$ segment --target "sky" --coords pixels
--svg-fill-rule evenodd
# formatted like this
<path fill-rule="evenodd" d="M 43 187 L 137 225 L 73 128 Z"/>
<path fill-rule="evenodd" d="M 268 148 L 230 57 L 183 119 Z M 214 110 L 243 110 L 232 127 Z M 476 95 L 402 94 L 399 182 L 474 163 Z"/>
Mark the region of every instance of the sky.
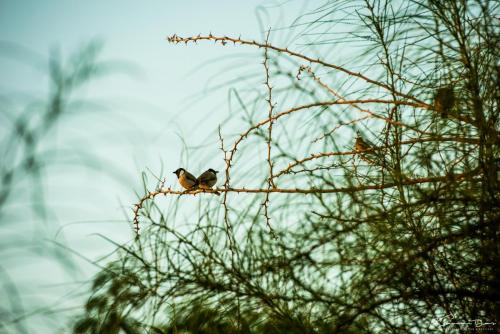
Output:
<path fill-rule="evenodd" d="M 133 237 L 129 221 L 131 207 L 141 190 L 141 172 L 150 170 L 159 175 L 162 165 L 168 178 L 166 186 L 175 185 L 175 176 L 169 172 L 186 165 L 201 171 L 207 164 L 216 169 L 224 168 L 218 147 L 217 128 L 229 116 L 227 84 L 216 90 L 210 89 L 228 80 L 234 79 L 248 68 L 250 72 L 260 65 L 255 50 L 216 46 L 209 43 L 185 46 L 168 44 L 166 37 L 173 34 L 184 36 L 210 33 L 263 40 L 263 30 L 272 25 L 286 28 L 303 10 L 303 1 L 146 1 L 13 1 L 0 0 L 0 97 L 11 107 L 10 114 L 27 101 L 45 98 L 50 90 L 46 67 L 49 54 L 57 49 L 64 58 L 89 41 L 99 39 L 104 45 L 100 59 L 125 65 L 127 70 L 96 80 L 78 92 L 78 98 L 90 102 L 85 112 L 72 114 L 62 120 L 43 146 L 78 156 L 83 151 L 95 156 L 99 163 L 91 168 L 74 159 L 62 164 L 66 153 L 59 153 L 55 162 L 47 167 L 42 187 L 50 213 L 43 222 L 37 215 L 27 213 L 30 200 L 22 196 L 14 197 L 0 217 L 0 240 L 10 256 L 2 256 L 1 266 L 18 290 L 22 313 L 33 313 L 12 330 L 21 332 L 54 333 L 55 328 L 62 333 L 67 320 L 60 322 L 58 316 L 74 314 L 86 296 L 87 283 L 98 268 L 91 262 L 110 252 L 115 247 L 100 236 L 104 236 L 118 242 L 129 242 Z M 52 247 L 71 255 L 79 270 L 68 270 L 43 250 Z M 186 147 L 195 147 L 204 146 L 201 155 L 191 157 Z M 27 180 L 19 180 L 18 188 L 25 190 L 35 187 Z M 34 66 L 20 54 L 29 54 L 42 65 Z M 13 239 L 19 246 L 12 250 L 5 246 Z M 8 299 L 4 283 L 0 299 Z M 0 124 L 0 131 L 8 131 L 10 124 Z"/>

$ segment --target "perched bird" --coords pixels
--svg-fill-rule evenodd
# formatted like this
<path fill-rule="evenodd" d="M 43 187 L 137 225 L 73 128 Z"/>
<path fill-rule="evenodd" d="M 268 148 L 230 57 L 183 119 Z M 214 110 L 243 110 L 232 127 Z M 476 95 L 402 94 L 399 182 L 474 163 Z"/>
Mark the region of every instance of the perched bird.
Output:
<path fill-rule="evenodd" d="M 455 103 L 455 95 L 452 87 L 442 87 L 436 90 L 436 93 L 434 99 L 434 109 L 442 115 L 442 117 L 446 117 L 448 113 L 453 107 Z"/>
<path fill-rule="evenodd" d="M 195 176 L 194 176 L 183 168 L 178 168 L 177 170 L 173 172 L 178 178 L 180 185 L 184 188 L 188 190 L 192 190 L 197 188 L 198 184 L 198 181 Z"/>
<path fill-rule="evenodd" d="M 372 149 L 373 147 L 362 138 L 358 131 L 357 136 L 355 143 L 355 150 L 358 151 L 363 151 Z"/>
<path fill-rule="evenodd" d="M 216 171 L 210 168 L 201 174 L 197 179 L 198 187 L 202 189 L 212 189 L 212 187 L 216 184 L 217 180 L 217 175 L 218 171 Z M 215 194 L 220 195 L 220 193 L 216 192 L 214 192 Z"/>
<path fill-rule="evenodd" d="M 355 149 L 360 155 L 362 159 L 372 164 L 377 164 L 387 166 L 387 161 L 381 152 L 374 151 L 374 145 L 362 138 L 359 132 L 357 132 L 357 136 L 354 147 Z M 370 150 L 369 152 L 363 153 L 363 151 L 368 151 L 366 150 Z"/>

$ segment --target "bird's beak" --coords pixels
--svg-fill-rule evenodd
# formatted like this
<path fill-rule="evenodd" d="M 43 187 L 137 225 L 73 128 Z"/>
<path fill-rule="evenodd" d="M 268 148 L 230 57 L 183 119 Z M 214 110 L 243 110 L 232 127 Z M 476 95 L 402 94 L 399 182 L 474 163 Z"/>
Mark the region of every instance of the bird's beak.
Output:
<path fill-rule="evenodd" d="M 173 173 L 174 174 L 176 174 L 175 170 Z"/>
<path fill-rule="evenodd" d="M 215 171 L 215 173 L 219 173 L 219 171 Z"/>

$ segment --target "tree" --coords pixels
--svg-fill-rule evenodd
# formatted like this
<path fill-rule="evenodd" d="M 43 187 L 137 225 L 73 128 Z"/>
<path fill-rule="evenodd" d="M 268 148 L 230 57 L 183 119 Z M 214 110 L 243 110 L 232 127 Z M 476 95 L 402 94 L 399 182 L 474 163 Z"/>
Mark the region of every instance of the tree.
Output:
<path fill-rule="evenodd" d="M 220 201 L 210 190 L 174 191 L 161 181 L 135 204 L 132 217 L 139 237 L 131 244 L 117 246 L 121 256 L 97 275 L 85 315 L 74 326 L 77 333 L 157 332 L 162 333 L 204 333 L 225 332 L 274 333 L 445 332 L 485 325 L 495 329 L 500 320 L 499 224 L 498 131 L 500 69 L 498 65 L 498 5 L 488 1 L 331 1 L 297 21 L 321 55 L 313 56 L 269 43 L 270 31 L 263 42 L 210 34 L 187 37 L 172 36 L 167 39 L 176 45 L 211 41 L 217 44 L 255 47 L 263 51 L 264 90 L 255 98 L 234 93 L 249 126 L 234 138 L 224 134 L 224 125 L 218 131 L 225 167 Z M 179 224 L 178 210 L 180 202 L 200 197 L 198 215 Z M 343 66 L 334 61 L 342 52 L 362 49 Z M 256 162 L 253 151 L 260 147 L 265 158 Z M 171 196 L 170 204 L 157 202 L 159 195 Z"/>

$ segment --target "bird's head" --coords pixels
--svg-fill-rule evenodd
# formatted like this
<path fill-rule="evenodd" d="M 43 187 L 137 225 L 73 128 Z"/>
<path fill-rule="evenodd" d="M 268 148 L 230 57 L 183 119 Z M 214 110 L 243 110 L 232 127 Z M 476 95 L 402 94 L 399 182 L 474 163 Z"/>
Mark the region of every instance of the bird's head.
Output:
<path fill-rule="evenodd" d="M 178 177 L 184 173 L 186 171 L 182 168 L 179 168 L 173 172 Z"/>
<path fill-rule="evenodd" d="M 217 174 L 219 172 L 211 168 L 206 171 L 210 172 L 214 174 Z"/>

